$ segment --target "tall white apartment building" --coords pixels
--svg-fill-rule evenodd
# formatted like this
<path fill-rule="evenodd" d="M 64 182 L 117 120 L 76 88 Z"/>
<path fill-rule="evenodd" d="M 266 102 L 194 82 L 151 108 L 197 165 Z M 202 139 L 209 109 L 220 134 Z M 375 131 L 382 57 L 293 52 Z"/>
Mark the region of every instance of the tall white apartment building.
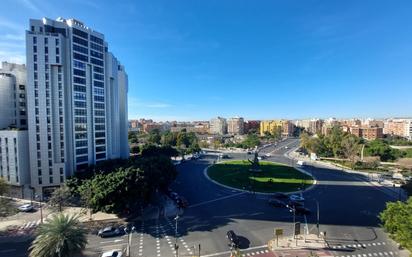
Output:
<path fill-rule="evenodd" d="M 25 65 L 3 62 L 0 71 L 0 129 L 4 129 L 9 127 L 22 128 L 27 128 L 27 117 L 26 94 L 26 69 Z"/>
<path fill-rule="evenodd" d="M 240 117 L 236 117 L 232 118 L 229 118 L 227 121 L 227 128 L 228 134 L 236 135 L 240 135 L 244 134 L 244 119 Z"/>
<path fill-rule="evenodd" d="M 25 65 L 3 62 L 0 71 L 0 175 L 7 183 L 11 185 L 11 196 L 24 197 L 24 188 L 28 189 L 30 183 L 29 160 L 27 121 L 26 92 L 26 69 Z"/>
<path fill-rule="evenodd" d="M 210 120 L 210 128 L 209 130 L 211 134 L 216 134 L 223 135 L 227 133 L 227 124 L 226 119 L 221 117 L 217 117 Z"/>
<path fill-rule="evenodd" d="M 44 18 L 40 20 L 30 20 L 29 29 L 26 33 L 28 114 L 31 184 L 38 194 L 43 194 L 64 182 L 67 177 L 101 161 L 113 158 L 127 158 L 129 153 L 127 143 L 127 100 L 128 82 L 124 68 L 108 50 L 108 45 L 104 39 L 104 35 L 91 29 L 75 19 L 67 19 L 59 18 L 55 20 Z"/>

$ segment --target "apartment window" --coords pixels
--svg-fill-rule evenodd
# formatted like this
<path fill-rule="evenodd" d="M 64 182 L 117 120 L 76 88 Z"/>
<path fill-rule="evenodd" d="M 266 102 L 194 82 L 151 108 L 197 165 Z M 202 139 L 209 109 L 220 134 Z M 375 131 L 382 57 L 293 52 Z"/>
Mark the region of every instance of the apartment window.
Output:
<path fill-rule="evenodd" d="M 41 167 L 41 161 L 39 159 L 37 162 L 37 166 L 40 167 Z"/>
<path fill-rule="evenodd" d="M 33 52 L 36 53 L 37 53 L 37 46 L 35 44 L 33 47 Z"/>
<path fill-rule="evenodd" d="M 56 63 L 59 63 L 60 61 L 60 60 L 59 56 L 56 56 Z"/>
<path fill-rule="evenodd" d="M 48 42 L 48 38 L 44 38 L 44 44 L 46 44 L 47 46 Z"/>
<path fill-rule="evenodd" d="M 34 26 L 31 26 L 31 31 L 34 32 Z"/>
<path fill-rule="evenodd" d="M 79 156 L 81 157 L 77 157 L 76 160 L 77 163 L 83 162 L 87 162 L 88 160 L 88 156 Z"/>
<path fill-rule="evenodd" d="M 40 150 L 40 143 L 37 143 L 37 150 Z M 40 164 L 39 166 L 41 166 Z"/>
<path fill-rule="evenodd" d="M 33 58 L 34 62 L 37 62 L 37 55 L 33 55 Z"/>
<path fill-rule="evenodd" d="M 59 39 L 55 39 L 55 43 L 57 47 L 59 44 Z"/>
<path fill-rule="evenodd" d="M 38 82 L 36 81 L 34 81 L 34 86 L 37 90 L 38 86 Z"/>
<path fill-rule="evenodd" d="M 52 175 L 53 173 L 53 169 L 51 168 L 49 168 L 49 175 Z"/>
<path fill-rule="evenodd" d="M 42 32 L 43 32 L 43 27 L 39 27 L 39 31 Z"/>
<path fill-rule="evenodd" d="M 60 183 L 64 183 L 64 177 L 62 176 L 60 176 Z"/>
<path fill-rule="evenodd" d="M 45 62 L 48 63 L 49 59 L 48 60 L 48 55 L 45 55 Z"/>
<path fill-rule="evenodd" d="M 37 71 L 38 69 L 37 63 L 34 63 L 34 71 Z"/>
<path fill-rule="evenodd" d="M 38 179 L 38 184 L 41 185 L 42 183 L 42 178 L 40 176 Z"/>
<path fill-rule="evenodd" d="M 103 159 L 107 156 L 106 155 L 105 153 L 98 153 L 100 154 L 96 154 L 96 159 Z"/>
<path fill-rule="evenodd" d="M 49 183 L 52 184 L 53 184 L 53 177 L 49 177 Z"/>
<path fill-rule="evenodd" d="M 45 54 L 48 54 L 48 47 L 46 45 L 45 50 Z M 46 37 L 45 39 L 47 39 Z"/>

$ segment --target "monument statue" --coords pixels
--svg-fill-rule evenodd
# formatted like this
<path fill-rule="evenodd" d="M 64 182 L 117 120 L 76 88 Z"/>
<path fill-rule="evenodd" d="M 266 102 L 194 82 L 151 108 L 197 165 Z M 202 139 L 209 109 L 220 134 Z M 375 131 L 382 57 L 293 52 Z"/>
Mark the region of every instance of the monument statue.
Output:
<path fill-rule="evenodd" d="M 249 171 L 254 172 L 261 172 L 260 166 L 259 163 L 258 155 L 258 151 L 255 151 L 254 153 L 254 157 L 253 161 L 252 161 L 248 159 L 248 160 L 251 164 L 252 166 L 249 170 Z"/>

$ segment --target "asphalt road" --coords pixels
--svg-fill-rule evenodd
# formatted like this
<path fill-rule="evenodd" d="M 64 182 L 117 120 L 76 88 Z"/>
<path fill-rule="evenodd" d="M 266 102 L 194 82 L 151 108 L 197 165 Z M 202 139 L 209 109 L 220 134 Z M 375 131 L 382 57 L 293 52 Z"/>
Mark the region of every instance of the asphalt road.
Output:
<path fill-rule="evenodd" d="M 179 247 L 179 256 L 192 256 L 200 252 L 202 256 L 228 256 L 229 248 L 225 233 L 232 229 L 241 238 L 241 249 L 244 254 L 259 252 L 265 257 L 266 243 L 271 239 L 275 228 L 283 228 L 285 235 L 291 235 L 293 215 L 286 209 L 270 207 L 267 203 L 267 196 L 238 191 L 222 187 L 208 180 L 204 175 L 204 170 L 216 160 L 216 155 L 206 155 L 200 159 L 185 162 L 178 166 L 179 174 L 172 188 L 188 200 L 189 206 L 178 220 L 178 239 L 175 238 L 176 221 L 171 217 L 136 224 L 137 233 L 133 233 L 131 250 L 132 256 L 175 256 L 174 247 L 176 240 Z M 399 252 L 396 246 L 386 235 L 379 226 L 378 213 L 384 209 L 386 202 L 396 200 L 397 194 L 387 189 L 369 184 L 362 176 L 316 165 L 304 165 L 303 169 L 313 175 L 317 181 L 317 185 L 310 190 L 302 193 L 306 200 L 304 205 L 313 211 L 311 215 L 295 217 L 302 225 L 302 233 L 305 228 L 311 233 L 318 233 L 316 207 L 319 202 L 320 231 L 325 231 L 330 248 L 330 255 L 346 257 L 364 257 L 397 256 Z M 105 250 L 126 248 L 127 236 L 105 239 L 90 234 L 87 252 L 89 256 L 98 256 Z M 260 155 L 270 153 L 268 160 L 292 165 L 296 162 L 288 158 L 284 155 L 298 144 L 297 139 L 289 139 L 261 150 Z M 28 256 L 24 252 L 28 245 L 2 244 L 0 241 L 0 256 L 7 256 L 5 251 L 15 249 L 12 256 Z M 243 153 L 229 153 L 231 159 L 245 159 L 254 157 Z M 286 251 L 278 256 L 292 254 Z"/>

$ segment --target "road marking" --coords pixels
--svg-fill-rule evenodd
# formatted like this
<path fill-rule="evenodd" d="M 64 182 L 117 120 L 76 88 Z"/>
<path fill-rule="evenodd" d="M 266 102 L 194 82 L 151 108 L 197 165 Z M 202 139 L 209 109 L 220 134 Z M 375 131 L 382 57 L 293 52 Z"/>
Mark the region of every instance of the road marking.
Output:
<path fill-rule="evenodd" d="M 195 204 L 189 206 L 186 208 L 191 208 L 196 207 L 207 204 L 218 201 L 234 197 L 244 194 L 246 194 L 246 192 L 241 192 L 239 193 L 230 195 L 226 196 L 225 196 L 211 200 Z"/>
<path fill-rule="evenodd" d="M 117 243 L 125 240 L 122 239 L 115 239 L 117 240 L 107 241 L 100 242 L 100 244 L 111 243 Z"/>
<path fill-rule="evenodd" d="M 16 249 L 8 249 L 4 250 L 0 250 L 0 253 L 8 253 L 16 251 Z"/>
<path fill-rule="evenodd" d="M 210 257 L 222 255 L 226 254 L 230 254 L 232 252 L 228 251 L 222 251 L 224 252 L 219 252 L 211 254 L 206 255 L 202 255 L 202 257 Z M 263 245 L 259 246 L 252 247 L 245 249 L 241 250 L 241 252 L 250 251 L 250 250 L 254 250 L 262 248 L 267 248 L 267 245 Z M 253 255 L 255 254 L 253 253 L 249 253 Z"/>

